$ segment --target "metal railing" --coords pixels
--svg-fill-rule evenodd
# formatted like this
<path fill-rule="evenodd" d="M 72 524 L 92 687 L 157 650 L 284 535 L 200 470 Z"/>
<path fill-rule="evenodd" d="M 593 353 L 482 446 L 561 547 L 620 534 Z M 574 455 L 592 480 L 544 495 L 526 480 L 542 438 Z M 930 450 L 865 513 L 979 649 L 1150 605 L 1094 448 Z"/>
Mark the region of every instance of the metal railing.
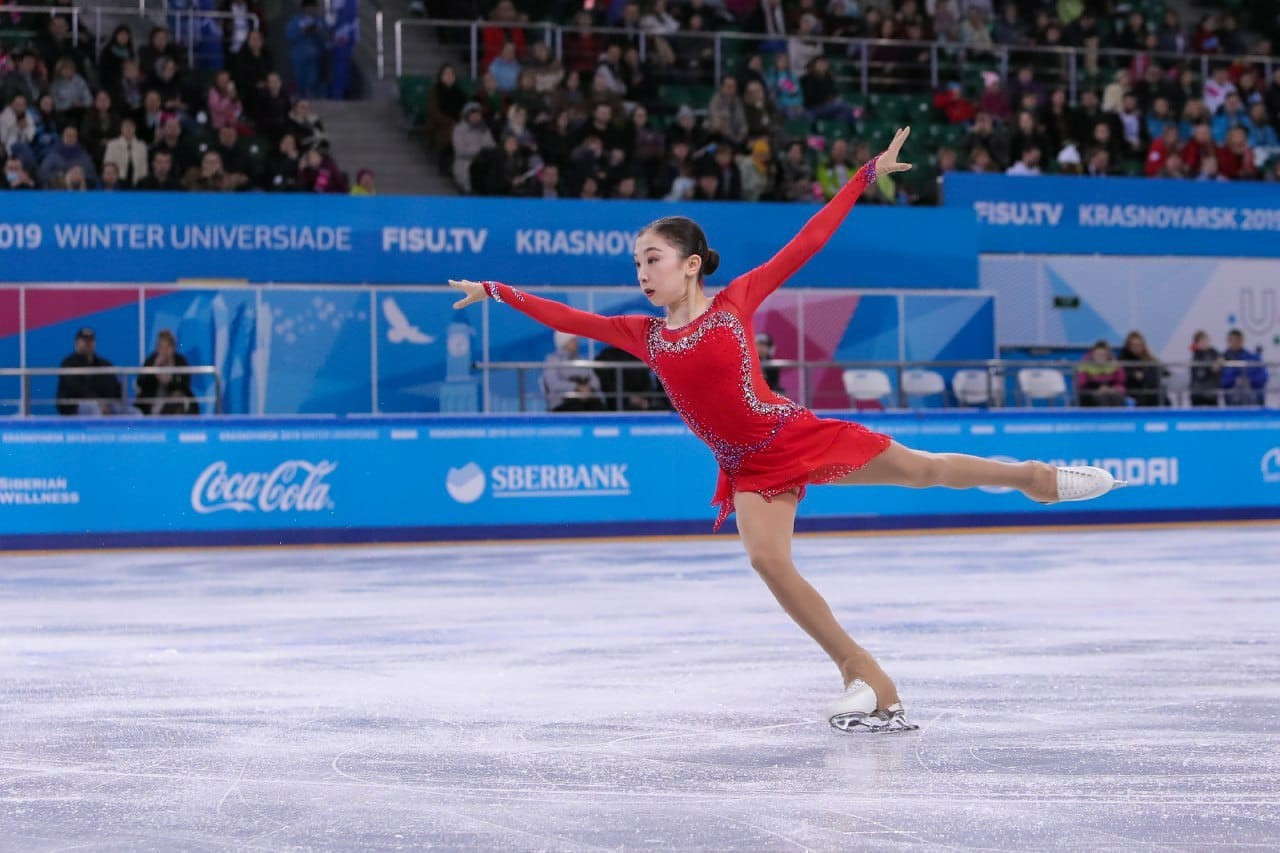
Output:
<path fill-rule="evenodd" d="M 33 405 L 52 406 L 90 402 L 117 404 L 125 410 L 139 403 L 161 402 L 179 399 L 172 397 L 140 398 L 131 394 L 131 383 L 120 382 L 121 396 L 98 398 L 33 398 L 31 391 L 32 377 L 95 376 L 110 376 L 118 380 L 122 377 L 148 375 L 179 375 L 212 377 L 212 392 L 204 395 L 195 394 L 190 398 L 201 404 L 209 404 L 206 409 L 214 414 L 222 414 L 222 382 L 216 367 L 208 365 L 179 367 L 121 367 L 117 366 L 68 368 L 0 368 L 0 379 L 15 377 L 19 379 L 20 393 L 18 398 L 0 398 L 0 406 L 17 405 L 18 416 L 30 416 Z"/>
<path fill-rule="evenodd" d="M 1037 68 L 1037 81 L 1066 86 L 1070 100 L 1075 101 L 1082 71 L 1093 75 L 1129 65 L 1135 57 L 1144 56 L 1165 65 L 1193 68 L 1206 80 L 1213 64 L 1240 62 L 1258 66 L 1268 80 L 1280 60 L 1269 56 L 1178 53 L 1107 48 L 994 45 L 990 48 L 976 48 L 955 42 L 787 36 L 734 32 L 657 34 L 610 27 L 582 28 L 541 23 L 511 26 L 479 20 L 435 19 L 398 19 L 393 23 L 395 76 L 411 73 L 435 73 L 436 68 L 406 70 L 403 28 L 429 27 L 441 30 L 466 30 L 471 79 L 480 78 L 481 30 L 490 27 L 519 29 L 550 44 L 557 60 L 563 61 L 564 35 L 586 32 L 612 40 L 620 37 L 634 41 L 643 60 L 652 52 L 654 39 L 709 42 L 714 60 L 707 74 L 680 75 L 672 72 L 670 82 L 718 84 L 726 72 L 726 54 L 760 52 L 764 45 L 785 47 L 795 39 L 819 48 L 830 58 L 843 57 L 852 64 L 832 68 L 839 82 L 856 82 L 859 93 L 869 94 L 873 88 L 901 86 L 936 89 L 946 80 L 960 80 L 966 67 L 993 64 L 1005 81 L 1009 79 L 1010 69 L 1027 63 Z M 928 64 L 886 56 L 884 51 L 928 53 Z M 799 77 L 805 69 L 790 69 Z"/>
<path fill-rule="evenodd" d="M 905 409 L 922 407 L 932 397 L 945 406 L 1001 408 L 1007 405 L 1028 406 L 1044 403 L 1068 406 L 1093 405 L 1081 392 L 1077 375 L 1083 363 L 1077 360 L 1029 360 L 995 359 L 947 361 L 818 361 L 775 359 L 762 362 L 762 367 L 794 371 L 795 388 L 786 391 L 804 406 L 831 409 L 870 407 L 876 404 Z M 1218 377 L 1222 368 L 1267 368 L 1270 382 L 1257 395 L 1256 405 L 1280 406 L 1280 362 L 1234 361 L 1211 362 L 1116 362 L 1121 368 L 1146 368 L 1161 371 L 1155 387 L 1141 389 L 1147 400 L 1127 391 L 1119 396 L 1123 402 L 1098 407 L 1158 406 L 1176 408 L 1237 405 L 1234 389 L 1221 387 Z M 623 381 L 624 371 L 642 371 L 648 376 L 651 369 L 643 363 L 581 359 L 549 363 L 545 361 L 485 361 L 474 365 L 483 372 L 515 371 L 517 411 L 545 410 L 545 390 L 537 379 L 530 383 L 529 372 L 539 375 L 548 368 L 578 367 L 614 373 L 612 390 L 570 391 L 563 398 L 581 401 L 599 400 L 601 410 L 669 409 L 660 386 L 654 380 L 650 391 L 628 391 Z M 883 374 L 883 383 L 871 383 L 863 393 L 849 387 L 844 375 L 847 370 Z M 1056 372 L 1062 381 L 1032 386 L 1023 371 Z M 913 390 L 912 374 L 936 374 L 932 391 Z M 1195 383 L 1192 378 L 1196 371 L 1209 371 L 1214 384 Z M 840 380 L 838 391 L 832 390 L 835 376 L 814 376 L 814 371 L 834 371 Z M 645 407 L 629 405 L 629 399 L 638 396 L 648 401 Z M 496 410 L 491 394 L 484 401 L 485 412 Z"/>

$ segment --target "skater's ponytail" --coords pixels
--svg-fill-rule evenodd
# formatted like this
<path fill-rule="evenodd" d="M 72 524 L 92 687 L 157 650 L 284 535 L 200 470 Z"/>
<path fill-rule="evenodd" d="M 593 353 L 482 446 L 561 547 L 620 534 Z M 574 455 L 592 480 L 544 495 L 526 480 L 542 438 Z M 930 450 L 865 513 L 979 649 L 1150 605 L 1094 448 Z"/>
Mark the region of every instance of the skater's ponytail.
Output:
<path fill-rule="evenodd" d="M 698 256 L 701 260 L 699 275 L 699 282 L 716 271 L 720 262 L 720 254 L 708 246 L 705 234 L 699 225 L 691 219 L 683 216 L 663 217 L 649 224 L 641 233 L 655 232 L 679 250 L 684 257 Z"/>

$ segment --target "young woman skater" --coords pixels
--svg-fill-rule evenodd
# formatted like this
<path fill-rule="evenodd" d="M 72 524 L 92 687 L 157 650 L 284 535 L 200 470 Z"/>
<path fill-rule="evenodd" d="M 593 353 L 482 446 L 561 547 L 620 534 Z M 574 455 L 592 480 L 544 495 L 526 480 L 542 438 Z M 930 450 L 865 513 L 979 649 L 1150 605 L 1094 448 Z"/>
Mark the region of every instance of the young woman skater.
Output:
<path fill-rule="evenodd" d="M 458 309 L 490 297 L 523 312 L 554 329 L 611 344 L 636 355 L 652 368 L 689 428 L 711 448 L 721 469 L 713 503 L 719 506 L 716 530 L 735 509 L 740 536 L 751 563 L 785 610 L 825 650 L 839 667 L 846 689 L 826 710 L 831 725 L 846 731 L 905 731 L 917 728 L 905 719 L 896 687 L 874 658 L 844 631 L 819 593 L 798 573 L 790 550 L 797 506 L 809 484 L 889 484 L 917 488 L 999 486 L 1015 488 L 1040 503 L 1095 498 L 1117 485 L 1107 471 L 1093 467 L 1055 468 L 1040 462 L 1005 463 L 967 455 L 915 451 L 853 422 L 819 418 L 804 407 L 768 389 L 754 345 L 752 317 L 761 302 L 828 242 L 863 190 L 879 175 L 910 169 L 897 158 L 910 130 L 902 129 L 885 152 L 865 165 L 770 261 L 736 278 L 712 299 L 703 292 L 703 279 L 720 265 L 698 224 L 684 217 L 667 217 L 651 223 L 635 239 L 635 261 L 639 286 L 652 304 L 665 308 L 666 318 L 639 315 L 606 317 L 584 312 L 494 282 L 450 281 L 466 295 L 453 306 Z"/>

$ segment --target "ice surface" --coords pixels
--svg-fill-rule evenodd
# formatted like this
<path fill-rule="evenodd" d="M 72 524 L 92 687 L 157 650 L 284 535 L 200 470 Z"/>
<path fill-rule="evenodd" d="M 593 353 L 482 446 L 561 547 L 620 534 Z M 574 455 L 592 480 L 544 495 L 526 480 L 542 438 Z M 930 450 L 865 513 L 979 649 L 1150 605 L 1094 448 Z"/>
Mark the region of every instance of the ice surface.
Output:
<path fill-rule="evenodd" d="M 889 848 L 1086 849 L 1280 847 L 1280 526 L 907 537 L 819 537 L 797 539 L 797 561 L 852 631 L 896 677 L 918 734 L 839 734 L 819 718 L 822 706 L 840 687 L 835 669 L 779 609 L 731 539 L 419 548 L 393 547 L 0 556 L 0 848 L 17 850 L 371 849 L 375 848 L 829 850 Z"/>

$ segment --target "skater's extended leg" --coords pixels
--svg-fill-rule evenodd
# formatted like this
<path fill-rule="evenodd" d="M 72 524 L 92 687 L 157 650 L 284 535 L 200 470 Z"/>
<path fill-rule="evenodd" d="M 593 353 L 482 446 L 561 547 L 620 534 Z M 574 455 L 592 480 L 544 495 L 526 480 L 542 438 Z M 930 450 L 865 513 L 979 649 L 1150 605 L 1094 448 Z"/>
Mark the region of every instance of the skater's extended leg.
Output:
<path fill-rule="evenodd" d="M 862 468 L 837 481 L 841 485 L 896 485 L 917 488 L 939 486 L 962 489 L 984 486 L 998 486 L 1017 489 L 1035 501 L 1050 502 L 1058 500 L 1057 469 L 1049 464 L 1035 461 L 1005 462 L 964 454 L 927 452 L 908 448 L 895 441 Z"/>
<path fill-rule="evenodd" d="M 739 492 L 735 496 L 737 523 L 742 541 L 751 563 L 784 609 L 828 654 L 839 667 L 846 686 L 859 677 L 875 690 L 878 707 L 884 709 L 899 702 L 896 687 L 871 654 L 857 644 L 840 625 L 820 593 L 799 574 L 792 561 L 791 548 L 797 501 L 795 494 L 782 494 L 767 502 L 760 494 Z"/>

